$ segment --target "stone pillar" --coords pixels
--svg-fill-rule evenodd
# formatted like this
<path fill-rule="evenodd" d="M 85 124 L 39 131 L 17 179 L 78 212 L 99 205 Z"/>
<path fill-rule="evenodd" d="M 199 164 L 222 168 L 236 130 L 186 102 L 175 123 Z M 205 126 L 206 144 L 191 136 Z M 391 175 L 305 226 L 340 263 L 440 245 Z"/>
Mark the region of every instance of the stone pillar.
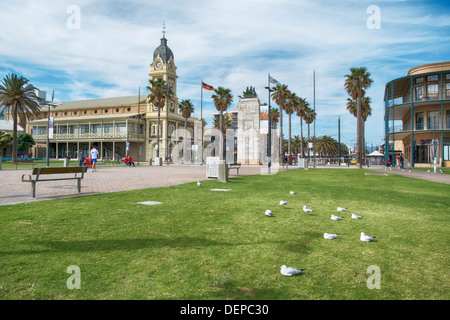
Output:
<path fill-rule="evenodd" d="M 244 164 L 260 164 L 260 128 L 259 124 L 260 118 L 260 102 L 258 98 L 242 98 L 237 106 L 238 114 L 237 139 L 238 143 L 237 150 L 237 162 Z"/>

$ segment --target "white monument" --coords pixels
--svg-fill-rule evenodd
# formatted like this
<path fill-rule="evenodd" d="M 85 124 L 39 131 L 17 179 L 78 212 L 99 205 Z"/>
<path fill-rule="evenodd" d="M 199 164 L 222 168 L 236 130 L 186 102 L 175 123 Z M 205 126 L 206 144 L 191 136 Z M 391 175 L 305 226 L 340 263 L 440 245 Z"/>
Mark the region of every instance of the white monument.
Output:
<path fill-rule="evenodd" d="M 255 96 L 253 97 L 247 97 L 241 98 L 237 107 L 238 115 L 238 122 L 236 135 L 238 144 L 237 149 L 237 162 L 244 164 L 254 164 L 259 165 L 261 152 L 260 147 L 260 100 Z"/>

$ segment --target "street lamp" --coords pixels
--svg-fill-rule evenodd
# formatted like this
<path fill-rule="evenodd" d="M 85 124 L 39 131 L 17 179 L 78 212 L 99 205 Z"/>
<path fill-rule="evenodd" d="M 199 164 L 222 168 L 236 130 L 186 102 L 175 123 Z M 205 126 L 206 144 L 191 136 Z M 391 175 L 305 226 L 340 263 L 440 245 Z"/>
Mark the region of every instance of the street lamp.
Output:
<path fill-rule="evenodd" d="M 271 121 L 270 108 L 271 110 L 270 101 L 270 94 L 273 90 L 270 88 L 270 84 L 269 86 L 264 88 L 268 90 L 268 133 L 267 148 L 268 168 L 268 174 L 271 174 Z"/>
<path fill-rule="evenodd" d="M 47 103 L 48 107 L 48 117 L 47 140 L 46 156 L 47 160 L 47 167 L 49 167 L 49 154 L 50 136 L 50 108 L 51 106 L 56 107 L 56 104 L 53 103 L 53 97 L 52 99 L 52 103 Z M 53 129 L 53 126 L 52 127 Z"/>

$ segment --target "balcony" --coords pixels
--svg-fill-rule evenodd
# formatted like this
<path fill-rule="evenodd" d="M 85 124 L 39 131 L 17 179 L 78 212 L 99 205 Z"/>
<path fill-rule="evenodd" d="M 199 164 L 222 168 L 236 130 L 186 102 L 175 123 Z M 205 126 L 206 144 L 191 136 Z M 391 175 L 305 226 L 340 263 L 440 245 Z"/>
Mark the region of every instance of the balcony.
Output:
<path fill-rule="evenodd" d="M 121 140 L 126 141 L 129 139 L 144 139 L 144 134 L 140 134 L 133 132 L 127 132 L 129 133 L 122 132 L 117 133 L 72 133 L 74 134 L 66 133 L 55 133 L 52 140 L 66 140 L 64 141 L 73 140 L 104 140 L 102 139 L 111 140 Z M 33 134 L 33 140 L 38 141 L 47 140 L 47 133 L 43 134 Z"/>
<path fill-rule="evenodd" d="M 429 123 L 430 124 L 422 123 L 415 123 L 415 131 L 438 131 L 443 129 L 444 130 L 450 130 L 450 121 L 448 122 L 444 122 L 443 127 L 442 129 L 441 123 L 435 123 L 437 124 Z M 401 132 L 407 132 L 411 131 L 411 124 L 407 123 L 405 124 L 390 126 L 388 129 L 388 133 Z"/>

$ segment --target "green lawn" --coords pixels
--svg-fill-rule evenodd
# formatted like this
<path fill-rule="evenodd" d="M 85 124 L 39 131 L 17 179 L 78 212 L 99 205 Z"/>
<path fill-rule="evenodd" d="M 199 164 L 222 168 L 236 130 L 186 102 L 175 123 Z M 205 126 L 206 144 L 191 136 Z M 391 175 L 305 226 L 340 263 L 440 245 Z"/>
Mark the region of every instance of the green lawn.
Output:
<path fill-rule="evenodd" d="M 369 170 L 317 169 L 284 171 L 272 176 L 260 175 L 232 178 L 227 184 L 208 179 L 202 188 L 193 183 L 170 187 L 72 198 L 0 207 L 0 299 L 246 299 L 445 299 L 449 299 L 449 186 L 395 175 L 383 176 L 363 174 Z M 72 265 L 79 266 L 81 274 L 81 289 L 67 289 L 66 282 L 71 275 L 65 270 Z M 368 267 L 374 265 L 380 268 L 380 289 L 367 289 Z M 279 268 L 282 264 L 306 270 L 303 274 L 293 277 L 280 275 Z M 359 241 L 360 231 L 377 238 L 369 243 Z M 324 240 L 323 232 L 340 234 L 336 240 Z M 307 216 L 300 208 L 307 204 L 316 211 Z M 163 203 L 151 206 L 141 205 L 139 201 L 158 201 Z M 331 213 L 343 216 L 341 221 L 330 221 Z M 359 220 L 350 219 L 351 212 L 364 216 Z M 337 205 L 347 207 L 347 212 L 336 212 Z M 275 217 L 264 216 L 265 209 L 271 209 Z M 227 188 L 228 192 L 210 191 L 211 188 Z M 279 200 L 290 201 L 286 207 L 280 207 Z M 292 189 L 298 194 L 289 195 Z"/>

